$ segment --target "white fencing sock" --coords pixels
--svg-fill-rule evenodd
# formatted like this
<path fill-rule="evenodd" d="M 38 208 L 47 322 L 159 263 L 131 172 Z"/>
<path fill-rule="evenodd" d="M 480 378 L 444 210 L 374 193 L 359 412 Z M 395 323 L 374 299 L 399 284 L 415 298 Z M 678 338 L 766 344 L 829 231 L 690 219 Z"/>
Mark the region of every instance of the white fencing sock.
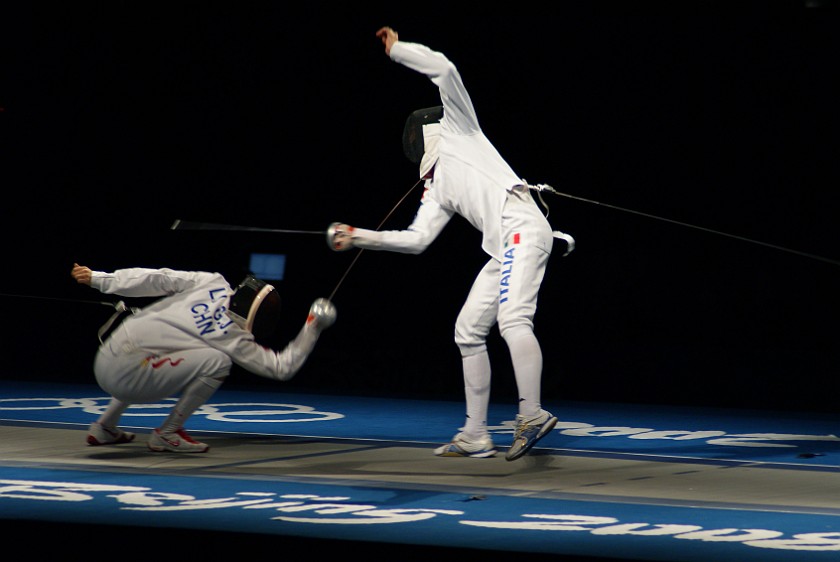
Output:
<path fill-rule="evenodd" d="M 103 426 L 109 428 L 117 428 L 122 415 L 126 409 L 130 406 L 130 404 L 112 397 L 105 411 L 98 418 L 97 422 Z"/>
<path fill-rule="evenodd" d="M 529 331 L 527 334 L 521 332 L 510 339 L 506 339 L 510 351 L 519 397 L 519 414 L 526 418 L 533 418 L 541 412 L 541 381 L 543 361 L 540 345 L 533 333 Z"/>
<path fill-rule="evenodd" d="M 186 386 L 179 399 L 161 426 L 158 428 L 160 433 L 173 433 L 182 428 L 187 419 L 200 407 L 207 402 L 221 385 L 223 380 L 202 377 L 198 377 Z"/>
<path fill-rule="evenodd" d="M 466 413 L 466 419 L 463 431 L 468 439 L 476 439 L 487 435 L 487 416 L 490 396 L 491 380 L 491 368 L 488 354 L 486 349 L 476 354 L 462 357 L 463 372 L 465 385 Z"/>

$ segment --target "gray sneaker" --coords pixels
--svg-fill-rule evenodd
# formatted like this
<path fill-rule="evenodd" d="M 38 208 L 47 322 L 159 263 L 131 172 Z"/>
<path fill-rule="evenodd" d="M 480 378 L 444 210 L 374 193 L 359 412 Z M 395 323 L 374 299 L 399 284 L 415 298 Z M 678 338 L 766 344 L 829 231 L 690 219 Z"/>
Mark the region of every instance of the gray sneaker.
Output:
<path fill-rule="evenodd" d="M 149 450 L 156 452 L 162 452 L 167 451 L 181 453 L 203 453 L 209 450 L 209 446 L 190 437 L 185 430 L 182 428 L 173 433 L 161 433 L 157 428 L 153 431 L 147 443 Z"/>
<path fill-rule="evenodd" d="M 516 427 L 513 442 L 506 455 L 506 461 L 512 461 L 518 459 L 527 453 L 536 443 L 553 429 L 557 422 L 557 418 L 545 410 L 541 410 L 540 414 L 534 418 L 526 419 L 522 415 L 517 415 L 516 422 Z"/>

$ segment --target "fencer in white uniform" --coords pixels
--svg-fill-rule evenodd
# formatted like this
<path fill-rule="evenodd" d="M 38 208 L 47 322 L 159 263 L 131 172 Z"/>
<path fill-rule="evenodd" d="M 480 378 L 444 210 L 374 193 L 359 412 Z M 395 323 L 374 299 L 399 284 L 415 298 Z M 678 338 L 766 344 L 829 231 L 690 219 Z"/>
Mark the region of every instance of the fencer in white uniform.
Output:
<path fill-rule="evenodd" d="M 175 396 L 178 400 L 162 424 L 150 434 L 148 446 L 151 451 L 204 452 L 210 447 L 189 436 L 183 428 L 185 421 L 215 393 L 229 375 L 234 363 L 259 376 L 281 381 L 288 381 L 299 371 L 313 350 L 322 330 L 332 325 L 336 317 L 335 305 L 325 299 L 316 299 L 300 332 L 282 351 L 273 350 L 257 340 L 261 330 L 267 337 L 277 324 L 280 300 L 273 286 L 250 276 L 234 290 L 221 274 L 197 271 L 180 271 L 169 269 L 128 268 L 106 273 L 75 264 L 70 274 L 78 281 L 104 293 L 130 297 L 163 297 L 125 317 L 103 340 L 94 358 L 94 372 L 98 385 L 112 397 L 108 407 L 90 428 L 87 440 L 90 445 L 121 443 L 133 440 L 134 434 L 120 430 L 117 423 L 130 404 L 148 403 Z"/>
<path fill-rule="evenodd" d="M 343 223 L 333 223 L 328 230 L 329 243 L 337 251 L 357 248 L 417 254 L 423 252 L 457 213 L 482 233 L 482 248 L 490 257 L 477 277 L 456 320 L 455 341 L 461 352 L 465 387 L 466 419 L 462 429 L 450 443 L 436 449 L 438 456 L 491 457 L 497 452 L 486 425 L 491 382 L 491 367 L 486 344 L 487 335 L 496 323 L 509 349 L 519 396 L 516 434 L 506 456 L 509 461 L 522 456 L 555 425 L 557 418 L 541 407 L 542 351 L 533 330 L 538 294 L 554 241 L 552 228 L 531 195 L 528 184 L 515 173 L 482 132 L 472 103 L 456 67 L 442 54 L 420 44 L 401 41 L 391 28 L 382 28 L 377 32 L 390 59 L 426 76 L 438 87 L 442 104 L 442 118 L 422 126 L 423 144 L 419 172 L 425 188 L 421 203 L 413 221 L 405 230 L 377 231 L 353 227 Z M 558 232 L 567 244 L 567 254 L 573 247 L 573 238 Z"/>

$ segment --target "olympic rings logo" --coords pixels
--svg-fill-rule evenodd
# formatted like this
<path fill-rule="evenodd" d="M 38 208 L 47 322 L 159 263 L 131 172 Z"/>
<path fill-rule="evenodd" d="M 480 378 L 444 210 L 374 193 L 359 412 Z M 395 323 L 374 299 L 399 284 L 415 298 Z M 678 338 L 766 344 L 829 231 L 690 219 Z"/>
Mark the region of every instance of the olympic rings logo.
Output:
<path fill-rule="evenodd" d="M 344 418 L 344 414 L 320 411 L 310 406 L 296 404 L 236 402 L 232 403 L 204 404 L 192 415 L 205 416 L 207 420 L 236 423 L 288 423 L 329 421 Z M 94 397 L 92 398 L 12 398 L 0 399 L 0 412 L 9 411 L 31 411 L 73 409 L 79 409 L 83 412 L 98 416 L 105 411 L 110 401 L 110 397 Z M 161 403 L 132 405 L 124 412 L 123 417 L 166 417 L 177 400 L 176 398 L 166 398 Z"/>

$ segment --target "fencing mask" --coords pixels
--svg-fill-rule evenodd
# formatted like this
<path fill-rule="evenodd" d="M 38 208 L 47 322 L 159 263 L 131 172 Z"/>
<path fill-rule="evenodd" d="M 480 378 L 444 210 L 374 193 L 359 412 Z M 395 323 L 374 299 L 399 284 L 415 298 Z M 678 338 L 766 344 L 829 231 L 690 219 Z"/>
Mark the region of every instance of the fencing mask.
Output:
<path fill-rule="evenodd" d="M 228 312 L 229 317 L 238 325 L 253 334 L 257 341 L 269 339 L 274 333 L 279 322 L 280 297 L 273 286 L 249 274 L 240 284 L 231 297 Z"/>
<path fill-rule="evenodd" d="M 403 149 L 406 157 L 414 164 L 421 164 L 427 148 L 424 138 L 424 125 L 438 124 L 443 116 L 443 106 L 436 106 L 417 110 L 410 114 L 405 123 L 403 134 Z"/>

